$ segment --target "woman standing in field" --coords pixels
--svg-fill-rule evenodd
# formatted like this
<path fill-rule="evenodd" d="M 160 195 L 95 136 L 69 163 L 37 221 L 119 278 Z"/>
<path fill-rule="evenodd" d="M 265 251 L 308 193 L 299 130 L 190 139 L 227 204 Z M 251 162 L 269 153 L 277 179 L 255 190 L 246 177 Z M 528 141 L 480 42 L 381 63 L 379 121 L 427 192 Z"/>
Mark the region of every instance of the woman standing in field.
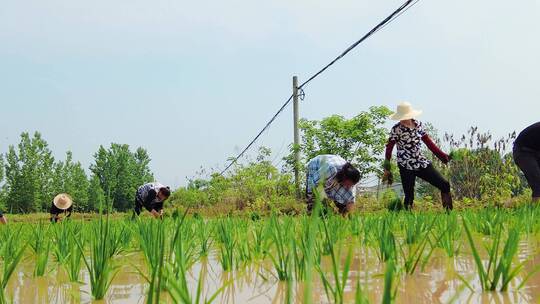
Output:
<path fill-rule="evenodd" d="M 64 215 L 65 218 L 69 218 L 71 216 L 73 207 L 73 203 L 72 199 L 69 195 L 65 193 L 61 193 L 54 197 L 50 210 L 50 222 L 57 222 L 62 220 L 62 217 L 59 215 Z"/>
<path fill-rule="evenodd" d="M 519 134 L 514 143 L 513 154 L 515 162 L 524 174 L 532 191 L 532 199 L 534 203 L 540 202 L 540 121 L 526 128 Z"/>
<path fill-rule="evenodd" d="M 149 211 L 155 218 L 160 218 L 163 214 L 163 204 L 166 199 L 170 196 L 170 188 L 159 183 L 155 182 L 145 184 L 139 187 L 136 193 L 135 200 L 135 207 L 134 211 L 137 216 L 141 213 L 143 207 Z"/>
<path fill-rule="evenodd" d="M 349 163 L 339 156 L 335 155 L 320 155 L 308 161 L 307 170 L 306 193 L 308 213 L 314 208 L 314 198 L 313 189 L 317 187 L 321 181 L 324 188 L 322 195 L 333 201 L 335 205 L 339 210 L 340 214 L 345 215 L 351 210 L 355 200 L 355 196 L 353 190 L 354 185 L 358 183 L 360 179 L 360 172 Z"/>
<path fill-rule="evenodd" d="M 406 209 L 412 209 L 414 198 L 416 177 L 419 177 L 436 187 L 441 191 L 441 195 L 443 207 L 447 210 L 451 210 L 453 207 L 452 197 L 450 191 L 450 185 L 433 166 L 431 162 L 422 154 L 421 147 L 421 142 L 424 142 L 429 149 L 445 164 L 449 163 L 450 157 L 439 149 L 426 132 L 421 122 L 414 119 L 423 112 L 422 111 L 414 110 L 410 103 L 404 102 L 397 106 L 397 111 L 390 118 L 399 122 L 392 127 L 386 149 L 384 167 L 384 178 L 391 180 L 390 163 L 394 146 L 397 145 L 397 161 L 405 197 L 404 204 Z"/>

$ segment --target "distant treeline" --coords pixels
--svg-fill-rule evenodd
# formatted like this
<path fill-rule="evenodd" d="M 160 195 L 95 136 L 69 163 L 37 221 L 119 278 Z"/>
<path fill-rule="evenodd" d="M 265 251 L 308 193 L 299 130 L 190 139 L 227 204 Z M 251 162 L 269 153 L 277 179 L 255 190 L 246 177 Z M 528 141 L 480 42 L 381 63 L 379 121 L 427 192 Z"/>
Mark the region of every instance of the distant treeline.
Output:
<path fill-rule="evenodd" d="M 294 152 L 299 150 L 301 155 L 299 167 L 302 172 L 308 159 L 320 154 L 337 154 L 350 161 L 359 169 L 363 177 L 362 183 L 372 183 L 382 176 L 383 149 L 388 138 L 388 129 L 383 126 L 390 112 L 386 107 L 374 107 L 349 119 L 336 114 L 319 120 L 300 120 L 302 140 L 298 146 L 291 145 L 284 155 L 273 155 L 269 149 L 262 147 L 255 159 L 245 158 L 234 166 L 224 175 L 204 171 L 189 180 L 188 185 L 175 191 L 167 204 L 176 206 L 205 207 L 212 206 L 217 213 L 248 209 L 255 211 L 281 209 L 300 209 L 304 206 L 296 200 L 293 176 Z M 67 152 L 64 160 L 55 160 L 45 140 L 36 132 L 32 136 L 23 132 L 18 146 L 10 146 L 7 153 L 0 154 L 0 208 L 7 213 L 24 213 L 48 210 L 53 197 L 60 192 L 67 192 L 74 197 L 76 211 L 97 211 L 102 205 L 110 206 L 117 211 L 126 211 L 132 208 L 135 192 L 138 186 L 154 179 L 149 167 L 150 157 L 145 149 L 137 148 L 133 153 L 128 145 L 112 143 L 108 149 L 100 145 L 89 168 L 89 177 L 80 163 L 73 160 L 71 152 Z M 489 204 L 498 204 L 516 196 L 527 194 L 528 188 L 523 175 L 514 163 L 510 152 L 516 132 L 495 140 L 489 132 L 483 134 L 476 127 L 470 128 L 467 134 L 457 137 L 450 134 L 439 135 L 436 129 L 426 122 L 426 127 L 431 136 L 448 152 L 452 152 L 454 159 L 445 167 L 426 149 L 425 153 L 450 181 L 456 198 L 461 201 L 479 201 Z M 419 181 L 418 196 L 436 200 L 439 192 L 427 184 Z M 399 174 L 395 171 L 396 181 L 399 182 Z"/>
<path fill-rule="evenodd" d="M 9 147 L 7 152 L 0 155 L 0 208 L 5 212 L 11 213 L 48 212 L 53 198 L 57 193 L 64 192 L 69 193 L 75 201 L 75 210 L 89 212 L 98 210 L 102 206 L 109 206 L 118 211 L 125 211 L 133 207 L 134 194 L 138 186 L 153 179 L 153 175 L 149 168 L 150 157 L 145 149 L 137 148 L 133 153 L 128 145 L 112 143 L 108 149 L 102 146 L 94 153 L 94 160 L 90 167 L 90 176 L 87 175 L 80 162 L 74 161 L 71 152 L 67 152 L 64 160 L 57 160 L 53 157 L 46 141 L 39 132 L 35 132 L 32 136 L 28 133 L 21 133 L 19 145 Z"/>

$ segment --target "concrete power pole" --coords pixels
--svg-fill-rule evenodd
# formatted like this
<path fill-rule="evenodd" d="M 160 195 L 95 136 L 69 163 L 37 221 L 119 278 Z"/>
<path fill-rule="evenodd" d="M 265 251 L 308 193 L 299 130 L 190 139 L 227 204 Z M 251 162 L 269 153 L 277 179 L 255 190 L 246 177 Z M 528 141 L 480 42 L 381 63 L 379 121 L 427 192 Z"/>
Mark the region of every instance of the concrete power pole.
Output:
<path fill-rule="evenodd" d="M 300 144 L 300 140 L 298 124 L 299 117 L 298 102 L 298 77 L 293 75 L 293 117 L 294 139 L 294 171 L 295 179 L 296 195 L 299 200 L 301 198 L 300 183 L 300 175 L 299 171 L 300 157 L 300 152 L 299 148 Z"/>

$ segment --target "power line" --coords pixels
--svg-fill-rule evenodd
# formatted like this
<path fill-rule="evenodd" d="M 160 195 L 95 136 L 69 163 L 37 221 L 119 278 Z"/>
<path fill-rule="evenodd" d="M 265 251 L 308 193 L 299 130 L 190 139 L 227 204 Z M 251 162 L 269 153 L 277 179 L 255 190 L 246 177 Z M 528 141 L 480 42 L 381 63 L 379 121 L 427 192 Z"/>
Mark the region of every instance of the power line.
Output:
<path fill-rule="evenodd" d="M 371 30 L 361 38 L 355 42 L 351 45 L 337 57 L 299 86 L 299 90 L 305 86 L 310 82 L 316 78 L 325 71 L 331 66 L 341 59 L 361 43 L 400 16 L 403 11 L 406 10 L 413 1 L 414 0 L 408 0 L 403 4 L 391 14 L 378 24 Z"/>
<path fill-rule="evenodd" d="M 244 154 L 256 141 L 264 132 L 266 130 L 267 130 L 272 123 L 286 107 L 289 104 L 293 97 L 293 95 L 291 95 L 287 100 L 268 122 L 263 128 L 256 136 L 242 151 L 239 155 L 235 157 L 225 169 L 221 171 L 220 175 L 222 175 L 233 165 L 237 162 L 239 158 L 243 156 Z"/>
<path fill-rule="evenodd" d="M 392 22 L 400 16 L 407 10 L 420 0 L 407 0 L 407 1 L 362 37 L 351 45 L 337 57 L 312 76 L 298 87 L 298 91 L 303 92 L 302 88 L 305 86 L 324 72 L 331 66 L 341 59 L 365 40 Z M 263 128 L 247 146 L 235 157 L 231 161 L 224 170 L 221 171 L 220 175 L 222 175 L 240 159 L 245 153 L 270 126 L 277 117 L 283 111 L 293 98 L 295 96 L 291 95 Z"/>

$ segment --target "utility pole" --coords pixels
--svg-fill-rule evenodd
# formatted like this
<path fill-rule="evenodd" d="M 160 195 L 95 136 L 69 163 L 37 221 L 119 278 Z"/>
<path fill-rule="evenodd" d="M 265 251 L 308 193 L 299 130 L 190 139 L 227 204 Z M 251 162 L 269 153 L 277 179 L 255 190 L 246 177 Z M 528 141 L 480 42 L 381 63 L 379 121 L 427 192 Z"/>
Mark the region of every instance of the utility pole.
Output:
<path fill-rule="evenodd" d="M 293 147 L 294 155 L 294 169 L 295 179 L 296 195 L 299 200 L 301 198 L 300 183 L 299 162 L 300 164 L 300 140 L 298 124 L 299 117 L 298 102 L 298 77 L 293 75 L 293 117 L 294 139 L 294 143 Z"/>

